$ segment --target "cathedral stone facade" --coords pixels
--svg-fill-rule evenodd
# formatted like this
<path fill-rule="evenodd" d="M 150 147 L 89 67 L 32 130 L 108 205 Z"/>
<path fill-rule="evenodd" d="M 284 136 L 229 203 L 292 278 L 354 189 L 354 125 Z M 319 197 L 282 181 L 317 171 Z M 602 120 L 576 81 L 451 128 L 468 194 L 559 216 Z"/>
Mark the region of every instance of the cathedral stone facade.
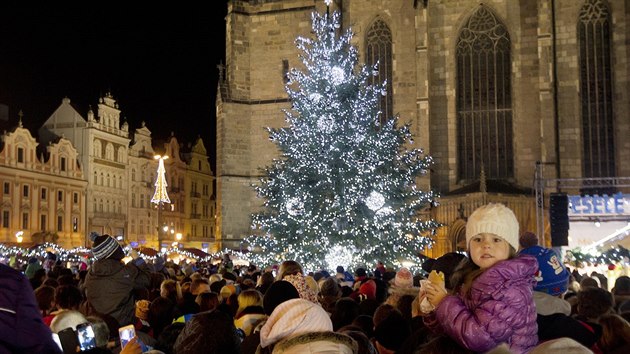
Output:
<path fill-rule="evenodd" d="M 389 95 L 381 101 L 381 109 L 387 116 L 399 115 L 402 122 L 411 122 L 417 147 L 421 147 L 436 160 L 430 174 L 418 182 L 421 188 L 431 188 L 441 194 L 440 205 L 426 211 L 445 226 L 437 230 L 435 247 L 428 254 L 439 254 L 458 248 L 466 218 L 478 205 L 491 201 L 502 202 L 516 210 L 522 229 L 534 230 L 536 223 L 534 188 L 536 166 L 545 166 L 540 177 L 548 179 L 576 179 L 630 177 L 630 152 L 630 141 L 624 137 L 630 132 L 629 22 L 630 1 L 626 0 L 333 0 L 329 10 L 341 12 L 344 30 L 352 29 L 362 63 L 379 65 L 379 80 L 387 80 Z M 282 109 L 291 108 L 284 87 L 287 69 L 300 66 L 294 41 L 297 36 L 309 36 L 311 28 L 310 16 L 313 11 L 326 12 L 324 0 L 229 0 L 226 21 L 226 63 L 219 78 L 217 100 L 217 238 L 227 247 L 238 247 L 241 239 L 250 234 L 250 215 L 263 205 L 251 186 L 263 176 L 262 170 L 279 152 L 270 140 L 264 127 L 281 127 L 284 123 Z"/>

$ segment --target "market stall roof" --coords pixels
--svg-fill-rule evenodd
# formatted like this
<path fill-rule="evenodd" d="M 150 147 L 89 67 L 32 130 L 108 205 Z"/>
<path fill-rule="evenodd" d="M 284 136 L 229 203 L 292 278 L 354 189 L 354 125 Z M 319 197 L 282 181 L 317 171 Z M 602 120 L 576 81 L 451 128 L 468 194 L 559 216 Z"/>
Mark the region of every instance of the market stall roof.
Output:
<path fill-rule="evenodd" d="M 138 247 L 138 252 L 139 252 L 146 255 L 151 257 L 155 257 L 157 255 L 158 251 L 152 248 L 148 247 L 140 247 L 139 249 Z"/>
<path fill-rule="evenodd" d="M 188 252 L 192 254 L 196 257 L 201 258 L 205 258 L 211 255 L 199 249 L 195 248 L 182 248 L 182 250 Z"/>

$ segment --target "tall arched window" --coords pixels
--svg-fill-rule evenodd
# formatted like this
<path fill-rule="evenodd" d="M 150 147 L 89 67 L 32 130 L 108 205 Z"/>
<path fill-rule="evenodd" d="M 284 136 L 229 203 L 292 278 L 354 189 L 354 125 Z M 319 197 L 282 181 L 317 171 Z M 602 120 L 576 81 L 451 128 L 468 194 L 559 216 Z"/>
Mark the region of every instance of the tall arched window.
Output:
<path fill-rule="evenodd" d="M 513 177 L 513 165 L 511 87 L 511 67 L 510 38 L 506 28 L 486 6 L 480 5 L 476 12 L 465 23 L 458 38 L 456 50 L 457 80 L 456 92 L 458 140 L 458 179 L 466 181 L 477 180 L 483 167 L 487 177 L 494 179 L 505 179 Z"/>
<path fill-rule="evenodd" d="M 392 36 L 391 31 L 385 22 L 378 18 L 369 28 L 366 33 L 366 65 L 371 66 L 378 64 L 378 75 L 371 77 L 371 85 L 381 84 L 386 81 L 387 82 L 386 91 L 386 95 L 380 98 L 379 109 L 382 113 L 380 118 L 382 123 L 393 115 L 392 64 Z"/>
<path fill-rule="evenodd" d="M 93 146 L 94 156 L 98 158 L 102 157 L 102 147 L 101 142 L 97 139 L 95 139 L 93 143 Z"/>
<path fill-rule="evenodd" d="M 586 0 L 579 14 L 578 28 L 580 77 L 580 83 L 583 148 L 583 167 L 584 177 L 612 177 L 616 175 L 614 134 L 612 101 L 613 97 L 611 62 L 611 39 L 609 9 L 603 0 Z"/>

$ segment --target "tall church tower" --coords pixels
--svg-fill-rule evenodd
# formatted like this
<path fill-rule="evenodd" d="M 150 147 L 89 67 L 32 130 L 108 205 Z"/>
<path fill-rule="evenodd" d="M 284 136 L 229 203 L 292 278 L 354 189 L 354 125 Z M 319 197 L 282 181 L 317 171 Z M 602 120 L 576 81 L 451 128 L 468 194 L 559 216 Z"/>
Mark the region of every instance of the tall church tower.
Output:
<path fill-rule="evenodd" d="M 217 217 L 216 240 L 222 242 L 223 247 L 239 247 L 240 240 L 250 234 L 250 214 L 261 206 L 262 201 L 257 198 L 251 185 L 264 175 L 262 170 L 278 153 L 275 145 L 269 141 L 265 126 L 278 127 L 284 125 L 282 110 L 290 107 L 284 87 L 286 73 L 289 68 L 298 64 L 297 51 L 293 42 L 297 35 L 307 35 L 311 28 L 310 15 L 315 9 L 313 0 L 292 0 L 288 1 L 229 1 L 228 6 L 226 40 L 226 67 L 219 83 L 216 106 L 217 112 L 217 154 L 216 158 L 217 178 Z"/>
<path fill-rule="evenodd" d="M 630 1 L 590 0 L 415 0 L 332 0 L 331 10 L 341 11 L 343 30 L 352 28 L 360 62 L 379 66 L 379 82 L 388 81 L 387 93 L 379 106 L 386 116 L 399 115 L 402 122 L 410 122 L 415 146 L 423 148 L 436 161 L 428 177 L 419 181 L 419 188 L 435 190 L 441 194 L 440 206 L 431 208 L 430 214 L 445 226 L 437 230 L 435 252 L 439 254 L 459 248 L 466 218 L 478 205 L 500 201 L 515 210 L 522 229 L 536 231 L 539 211 L 534 196 L 536 170 L 540 180 L 579 179 L 581 183 L 564 191 L 577 194 L 596 179 L 630 178 L 630 165 L 621 163 L 630 157 L 630 145 L 625 137 L 630 131 L 628 97 L 630 93 L 628 12 Z M 264 175 L 263 170 L 278 153 L 264 128 L 284 126 L 282 109 L 290 108 L 284 88 L 287 69 L 300 65 L 294 39 L 311 33 L 311 11 L 327 11 L 323 0 L 229 0 L 228 5 L 226 47 L 226 65 L 218 83 L 217 108 L 217 240 L 223 240 L 225 247 L 239 247 L 239 240 L 250 234 L 250 215 L 262 206 L 251 185 Z"/>

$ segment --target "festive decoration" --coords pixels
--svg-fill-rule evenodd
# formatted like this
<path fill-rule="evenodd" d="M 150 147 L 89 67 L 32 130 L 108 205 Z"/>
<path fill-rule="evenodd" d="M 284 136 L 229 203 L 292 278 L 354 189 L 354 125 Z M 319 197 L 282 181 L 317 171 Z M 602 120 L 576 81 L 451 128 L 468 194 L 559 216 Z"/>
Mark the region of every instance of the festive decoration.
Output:
<path fill-rule="evenodd" d="M 588 264 L 608 264 L 610 265 L 619 264 L 624 267 L 630 266 L 630 251 L 619 244 L 617 248 L 612 248 L 602 251 L 601 249 L 598 254 L 593 254 L 582 252 L 582 250 L 578 248 L 566 251 L 566 262 L 573 267 L 580 268 Z M 609 265 L 609 270 L 611 270 Z"/>
<path fill-rule="evenodd" d="M 285 112 L 287 128 L 269 129 L 270 139 L 278 145 L 282 155 L 266 169 L 266 175 L 255 188 L 259 197 L 265 199 L 263 212 L 253 215 L 253 227 L 257 232 L 247 239 L 250 251 L 247 256 L 255 263 L 264 266 L 292 258 L 311 270 L 343 265 L 351 268 L 359 264 L 373 264 L 378 260 L 394 265 L 404 262 L 420 263 L 418 253 L 432 244 L 430 234 L 439 225 L 433 221 L 420 218 L 420 212 L 436 198 L 435 193 L 419 191 L 416 186 L 416 179 L 428 171 L 433 160 L 419 149 L 406 149 L 404 145 L 413 143 L 409 125 L 398 127 L 398 117 L 391 117 L 380 124 L 379 100 L 386 87 L 386 83 L 370 86 L 369 81 L 375 73 L 375 67 L 359 66 L 357 49 L 350 44 L 352 33 L 339 34 L 340 14 L 327 10 L 326 14 L 312 13 L 314 38 L 299 37 L 296 41 L 305 70 L 291 69 L 286 89 L 293 107 Z M 345 262 L 334 265 L 329 262 Z"/>
<path fill-rule="evenodd" d="M 159 204 L 166 203 L 170 203 L 170 201 L 166 188 L 168 184 L 165 177 L 165 173 L 164 160 L 168 158 L 168 156 L 162 156 L 158 155 L 154 158 L 158 159 L 158 163 L 157 176 L 155 184 L 155 191 L 150 203 Z"/>

